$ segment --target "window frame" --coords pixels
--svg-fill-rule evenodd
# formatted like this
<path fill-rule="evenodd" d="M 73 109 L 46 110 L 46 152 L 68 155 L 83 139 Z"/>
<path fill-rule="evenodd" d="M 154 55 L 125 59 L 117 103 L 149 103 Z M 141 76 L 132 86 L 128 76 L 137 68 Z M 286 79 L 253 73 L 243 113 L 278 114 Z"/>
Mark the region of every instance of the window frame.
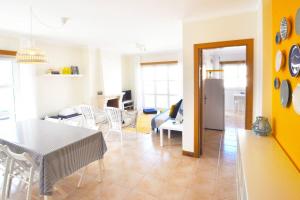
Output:
<path fill-rule="evenodd" d="M 240 76 L 240 69 L 243 67 L 245 67 L 245 79 L 247 76 L 247 64 L 244 62 L 231 62 L 226 63 L 223 63 L 221 66 L 224 71 L 223 77 L 224 79 L 224 88 L 227 89 L 241 88 L 246 89 L 247 85 L 247 80 L 244 80 L 244 82 L 245 82 L 243 86 L 240 86 L 240 84 L 238 84 L 231 86 L 226 85 L 225 78 L 225 72 L 226 74 L 225 69 L 226 71 L 225 67 L 228 66 L 233 66 L 237 68 L 239 70 L 238 73 Z"/>
<path fill-rule="evenodd" d="M 149 80 L 145 80 L 142 78 L 142 85 L 141 89 L 142 95 L 142 104 L 144 108 L 145 106 L 145 96 L 148 95 L 154 96 L 154 107 L 158 109 L 166 109 L 158 107 L 157 96 L 167 96 L 167 99 L 168 103 L 167 108 L 171 106 L 171 97 L 178 97 L 180 96 L 180 92 L 179 90 L 177 94 L 171 94 L 170 91 L 170 82 L 174 81 L 176 82 L 180 82 L 179 73 L 178 76 L 176 79 L 171 79 L 170 76 L 170 72 L 169 74 L 170 69 L 175 67 L 179 68 L 179 66 L 177 62 L 175 63 L 164 63 L 149 65 L 142 67 L 141 68 L 141 77 L 144 77 L 143 76 L 143 68 L 149 67 L 153 68 L 162 66 L 166 66 L 167 68 L 167 79 L 163 80 L 158 79 L 150 80 L 152 82 L 153 82 L 154 88 L 154 93 L 145 93 L 144 90 L 144 86 L 147 81 L 149 81 Z M 157 92 L 158 82 L 161 81 L 166 81 L 167 83 L 167 92 L 165 93 L 157 93 L 156 90 Z M 177 89 L 180 90 L 180 88 Z"/>
<path fill-rule="evenodd" d="M 13 104 L 12 109 L 14 110 L 8 111 L 7 115 L 8 113 L 7 118 L 8 116 L 10 120 L 11 119 L 15 120 L 16 118 L 16 90 L 15 73 L 15 66 L 11 57 L 4 56 L 0 56 L 0 60 L 6 60 L 10 61 L 11 67 L 11 78 L 12 76 L 11 84 L 1 84 L 0 82 L 0 90 L 5 89 L 13 90 L 12 91 L 13 99 L 12 106 Z"/>

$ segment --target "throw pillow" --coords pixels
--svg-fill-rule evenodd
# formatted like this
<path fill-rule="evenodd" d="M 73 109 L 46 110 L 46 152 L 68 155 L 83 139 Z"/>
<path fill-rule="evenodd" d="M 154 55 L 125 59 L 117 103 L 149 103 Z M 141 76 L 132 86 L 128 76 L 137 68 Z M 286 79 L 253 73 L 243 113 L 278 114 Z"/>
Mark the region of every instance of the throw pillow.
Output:
<path fill-rule="evenodd" d="M 175 106 L 177 105 L 172 105 L 170 109 L 169 115 L 170 117 L 174 115 Z"/>
<path fill-rule="evenodd" d="M 176 119 L 177 113 L 181 105 L 182 101 L 182 99 L 177 103 L 176 103 L 173 115 L 170 115 L 170 117 L 174 119 L 175 117 Z"/>

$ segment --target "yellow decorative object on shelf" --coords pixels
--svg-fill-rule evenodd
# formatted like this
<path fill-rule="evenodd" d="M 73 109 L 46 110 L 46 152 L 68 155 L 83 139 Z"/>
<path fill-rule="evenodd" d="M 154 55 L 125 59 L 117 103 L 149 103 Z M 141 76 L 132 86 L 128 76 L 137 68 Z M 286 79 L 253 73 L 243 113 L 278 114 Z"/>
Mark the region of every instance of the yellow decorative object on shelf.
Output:
<path fill-rule="evenodd" d="M 62 74 L 69 74 L 67 75 L 71 74 L 71 68 L 69 67 L 63 67 L 62 70 Z"/>

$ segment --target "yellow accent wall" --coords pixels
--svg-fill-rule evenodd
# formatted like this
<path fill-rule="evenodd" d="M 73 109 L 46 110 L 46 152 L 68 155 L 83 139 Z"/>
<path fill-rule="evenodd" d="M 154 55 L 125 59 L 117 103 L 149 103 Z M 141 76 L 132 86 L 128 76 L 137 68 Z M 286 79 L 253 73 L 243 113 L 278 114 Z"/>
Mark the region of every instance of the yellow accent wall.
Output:
<path fill-rule="evenodd" d="M 262 112 L 263 116 L 266 116 L 270 121 L 272 118 L 272 65 L 272 44 L 273 40 L 271 36 L 272 34 L 272 0 L 263 0 L 262 3 L 262 9 L 263 7 L 262 13 L 263 19 L 262 23 L 263 31 L 262 30 L 263 36 L 263 49 L 262 53 L 263 53 L 262 57 L 263 63 L 263 77 L 262 75 L 263 81 L 263 85 L 262 92 L 263 90 L 262 107 Z"/>
<path fill-rule="evenodd" d="M 295 18 L 297 10 L 300 6 L 300 0 L 272 0 L 272 26 L 273 52 L 272 61 L 273 81 L 275 77 L 279 77 L 280 81 L 287 79 L 289 80 L 291 84 L 292 90 L 294 90 L 297 84 L 300 83 L 300 77 L 295 78 L 290 75 L 288 67 L 288 56 L 290 48 L 293 44 L 300 44 L 300 36 L 296 34 L 295 27 Z M 282 107 L 280 101 L 280 90 L 275 90 L 272 85 L 272 99 L 273 133 L 275 137 L 299 169 L 300 167 L 300 115 L 296 114 L 291 103 L 289 107 L 287 108 Z M 286 17 L 290 19 L 292 26 L 292 32 L 289 39 L 282 41 L 280 45 L 276 45 L 275 38 L 276 32 L 278 32 L 280 28 L 280 22 L 282 17 Z M 287 61 L 284 68 L 277 72 L 275 70 L 275 56 L 278 49 L 285 51 Z"/>

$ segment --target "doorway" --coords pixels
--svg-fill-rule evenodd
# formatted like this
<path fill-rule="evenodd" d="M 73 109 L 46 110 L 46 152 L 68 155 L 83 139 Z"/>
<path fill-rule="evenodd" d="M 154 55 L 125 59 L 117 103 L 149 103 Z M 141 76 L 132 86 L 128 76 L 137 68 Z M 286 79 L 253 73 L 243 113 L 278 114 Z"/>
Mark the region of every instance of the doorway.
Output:
<path fill-rule="evenodd" d="M 230 127 L 250 129 L 252 122 L 253 87 L 253 39 L 241 40 L 199 44 L 194 45 L 194 76 L 195 80 L 194 85 L 195 105 L 195 131 L 194 136 L 195 156 L 198 157 L 202 154 L 203 138 L 204 129 L 208 129 L 224 131 L 226 127 Z"/>

